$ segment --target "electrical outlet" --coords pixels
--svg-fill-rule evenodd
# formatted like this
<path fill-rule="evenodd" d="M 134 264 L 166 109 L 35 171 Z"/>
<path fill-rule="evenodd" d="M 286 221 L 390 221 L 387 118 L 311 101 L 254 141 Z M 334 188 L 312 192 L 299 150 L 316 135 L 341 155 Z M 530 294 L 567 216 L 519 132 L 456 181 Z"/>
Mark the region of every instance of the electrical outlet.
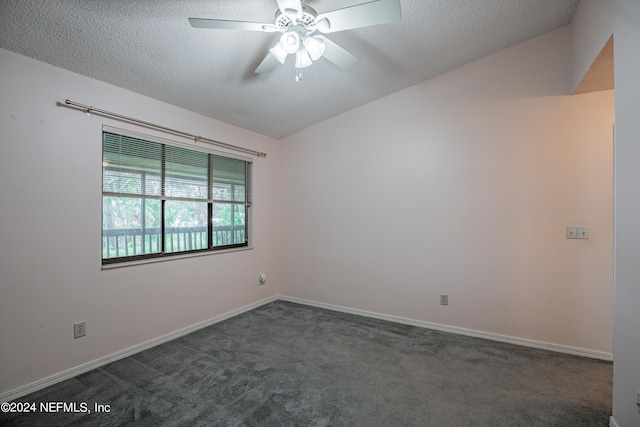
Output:
<path fill-rule="evenodd" d="M 440 294 L 440 305 L 448 306 L 449 302 L 448 298 L 448 294 Z"/>
<path fill-rule="evenodd" d="M 84 337 L 86 334 L 86 324 L 85 320 L 80 322 L 74 323 L 74 339 L 81 338 L 79 337 Z"/>

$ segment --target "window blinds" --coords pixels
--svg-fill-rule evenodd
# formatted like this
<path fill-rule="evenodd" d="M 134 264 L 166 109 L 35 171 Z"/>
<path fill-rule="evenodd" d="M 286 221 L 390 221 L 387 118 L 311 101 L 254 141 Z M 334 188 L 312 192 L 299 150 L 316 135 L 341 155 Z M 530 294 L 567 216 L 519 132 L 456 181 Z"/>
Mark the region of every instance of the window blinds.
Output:
<path fill-rule="evenodd" d="M 242 160 L 123 135 L 104 131 L 103 136 L 103 193 L 121 196 L 131 195 L 172 200 L 194 200 L 212 202 L 230 202 L 249 204 L 249 198 L 247 189 L 248 173 L 248 162 Z"/>

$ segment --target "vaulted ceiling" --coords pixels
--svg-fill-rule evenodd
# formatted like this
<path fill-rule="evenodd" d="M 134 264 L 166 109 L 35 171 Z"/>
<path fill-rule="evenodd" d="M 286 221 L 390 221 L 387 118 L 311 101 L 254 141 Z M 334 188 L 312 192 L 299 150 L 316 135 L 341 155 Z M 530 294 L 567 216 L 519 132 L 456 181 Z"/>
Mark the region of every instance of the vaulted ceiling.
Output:
<path fill-rule="evenodd" d="M 326 36 L 360 58 L 360 63 L 345 71 L 323 58 L 304 70 L 303 81 L 296 83 L 292 56 L 270 73 L 254 74 L 255 69 L 278 39 L 280 33 L 211 29 L 194 29 L 187 18 L 194 17 L 273 23 L 277 6 L 275 0 L 218 1 L 214 0 L 115 0 L 103 1 L 69 0 L 3 0 L 0 4 L 0 47 L 223 121 L 276 138 L 282 138 L 317 123 L 490 54 L 570 23 L 580 0 L 401 0 L 402 19 L 397 22 L 333 33 Z M 321 13 L 362 3 L 367 0 L 305 0 L 305 4 Z M 91 104 L 97 100 L 79 99 L 75 101 Z"/>

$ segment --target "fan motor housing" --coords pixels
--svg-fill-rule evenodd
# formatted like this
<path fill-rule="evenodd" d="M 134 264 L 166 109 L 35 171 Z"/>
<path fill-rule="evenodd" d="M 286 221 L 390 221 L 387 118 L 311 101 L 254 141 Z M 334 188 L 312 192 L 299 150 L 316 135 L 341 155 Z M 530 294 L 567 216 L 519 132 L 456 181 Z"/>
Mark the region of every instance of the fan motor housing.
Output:
<path fill-rule="evenodd" d="M 314 23 L 317 16 L 317 12 L 312 8 L 303 4 L 302 9 L 302 14 L 298 17 L 292 17 L 292 15 L 284 14 L 281 10 L 277 10 L 276 14 L 275 25 L 285 31 L 292 26 L 300 25 L 306 28 Z"/>

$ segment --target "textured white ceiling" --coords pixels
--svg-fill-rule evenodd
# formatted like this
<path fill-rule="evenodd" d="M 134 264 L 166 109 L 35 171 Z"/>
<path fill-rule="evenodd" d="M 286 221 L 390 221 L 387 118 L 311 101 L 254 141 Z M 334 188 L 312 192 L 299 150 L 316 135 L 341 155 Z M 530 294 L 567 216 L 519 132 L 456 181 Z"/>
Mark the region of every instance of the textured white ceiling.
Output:
<path fill-rule="evenodd" d="M 304 70 L 304 80 L 296 85 L 293 57 L 270 73 L 257 75 L 253 72 L 280 34 L 229 30 L 193 29 L 186 18 L 195 17 L 264 22 L 273 22 L 277 6 L 274 0 L 217 1 L 213 0 L 0 0 L 0 47 L 191 110 L 198 113 L 276 138 L 281 138 L 334 116 L 508 47 L 569 23 L 580 0 L 401 0 L 403 18 L 399 22 L 329 34 L 329 38 L 361 59 L 360 63 L 346 72 L 323 58 Z M 361 0 L 306 0 L 319 13 L 365 2 Z M 95 100 L 76 100 L 91 105 Z"/>

